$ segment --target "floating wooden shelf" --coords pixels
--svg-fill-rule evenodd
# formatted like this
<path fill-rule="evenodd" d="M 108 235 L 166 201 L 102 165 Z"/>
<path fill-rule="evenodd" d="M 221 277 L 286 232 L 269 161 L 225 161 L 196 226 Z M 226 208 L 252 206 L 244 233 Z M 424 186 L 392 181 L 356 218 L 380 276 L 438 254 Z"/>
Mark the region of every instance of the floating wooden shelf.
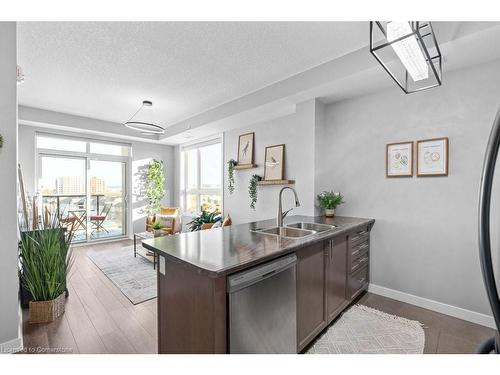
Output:
<path fill-rule="evenodd" d="M 285 185 L 294 184 L 295 182 L 295 180 L 259 180 L 261 181 L 257 181 L 257 185 Z"/>
<path fill-rule="evenodd" d="M 238 164 L 234 166 L 234 169 L 237 170 L 247 169 L 256 168 L 257 166 L 257 164 L 242 164 L 238 165 Z"/>

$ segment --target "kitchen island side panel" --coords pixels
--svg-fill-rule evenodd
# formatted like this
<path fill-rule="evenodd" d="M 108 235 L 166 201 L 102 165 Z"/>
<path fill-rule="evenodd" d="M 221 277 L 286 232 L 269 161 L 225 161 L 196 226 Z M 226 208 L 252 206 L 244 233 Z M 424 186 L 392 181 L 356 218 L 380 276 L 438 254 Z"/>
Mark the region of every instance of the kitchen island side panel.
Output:
<path fill-rule="evenodd" d="M 163 354 L 222 354 L 227 352 L 226 317 L 226 286 L 225 277 L 212 277 L 199 273 L 176 262 L 165 259 L 165 270 L 164 274 L 158 269 L 158 353 Z"/>

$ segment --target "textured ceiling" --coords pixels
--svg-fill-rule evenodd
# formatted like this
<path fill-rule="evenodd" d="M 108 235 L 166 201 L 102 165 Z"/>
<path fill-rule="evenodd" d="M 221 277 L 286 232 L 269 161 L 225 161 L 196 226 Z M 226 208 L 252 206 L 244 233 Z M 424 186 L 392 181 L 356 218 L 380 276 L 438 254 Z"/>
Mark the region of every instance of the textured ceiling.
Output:
<path fill-rule="evenodd" d="M 19 103 L 25 105 L 123 123 L 134 113 L 143 99 L 153 100 L 157 121 L 167 126 L 325 62 L 361 48 L 367 44 L 368 22 L 236 23 L 174 23 L 170 22 L 150 23 L 139 22 L 69 23 L 46 22 L 42 23 L 20 22 L 18 26 L 18 58 L 26 77 L 25 83 L 19 87 Z"/>

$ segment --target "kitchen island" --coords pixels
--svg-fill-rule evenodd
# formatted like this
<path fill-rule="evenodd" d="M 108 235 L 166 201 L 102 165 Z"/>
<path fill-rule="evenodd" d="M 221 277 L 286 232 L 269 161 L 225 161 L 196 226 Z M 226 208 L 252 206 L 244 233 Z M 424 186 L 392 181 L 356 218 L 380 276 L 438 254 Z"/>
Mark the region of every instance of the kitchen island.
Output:
<path fill-rule="evenodd" d="M 227 278 L 236 273 L 292 253 L 297 255 L 296 276 L 296 305 L 297 353 L 301 351 L 361 293 L 367 288 L 369 273 L 369 234 L 374 223 L 373 219 L 342 217 L 331 218 L 302 216 L 290 216 L 285 221 L 285 225 L 300 222 L 334 225 L 333 229 L 302 237 L 292 238 L 256 232 L 257 229 L 273 227 L 276 221 L 269 220 L 145 240 L 142 246 L 159 254 L 158 279 L 158 353 L 229 353 Z"/>

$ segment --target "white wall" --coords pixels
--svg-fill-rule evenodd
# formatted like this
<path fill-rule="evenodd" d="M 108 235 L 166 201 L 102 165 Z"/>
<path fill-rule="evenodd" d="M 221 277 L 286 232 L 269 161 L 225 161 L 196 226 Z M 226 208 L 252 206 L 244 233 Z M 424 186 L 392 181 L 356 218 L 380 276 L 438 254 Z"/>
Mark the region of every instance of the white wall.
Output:
<path fill-rule="evenodd" d="M 314 150 L 316 117 L 317 109 L 322 105 L 315 100 L 311 100 L 297 105 L 296 113 L 280 118 L 246 127 L 224 132 L 224 208 L 225 214 L 230 214 L 234 223 L 239 223 L 267 219 L 276 218 L 278 193 L 282 186 L 258 186 L 258 199 L 255 211 L 250 208 L 250 199 L 248 193 L 249 178 L 254 174 L 264 176 L 264 167 L 265 147 L 278 144 L 285 144 L 285 178 L 296 180 L 294 187 L 298 194 L 302 206 L 296 209 L 290 214 L 297 214 L 314 215 L 314 166 L 315 154 Z M 238 141 L 239 135 L 255 131 L 254 162 L 259 166 L 253 169 L 235 170 L 235 190 L 233 194 L 229 194 L 227 187 L 227 161 L 231 159 L 237 159 Z M 293 192 L 284 192 L 284 210 L 294 206 Z"/>
<path fill-rule="evenodd" d="M 117 142 L 129 143 L 132 148 L 132 159 L 129 171 L 131 179 L 128 189 L 131 193 L 129 197 L 131 205 L 132 217 L 131 221 L 133 232 L 145 231 L 145 214 L 141 211 L 148 204 L 140 188 L 143 176 L 144 169 L 149 163 L 153 159 L 163 160 L 164 164 L 166 183 L 165 182 L 166 195 L 163 201 L 164 206 L 170 206 L 173 201 L 174 180 L 175 176 L 174 151 L 174 147 L 165 145 L 132 141 L 128 141 L 114 140 Z M 36 193 L 36 183 L 35 179 L 36 171 L 35 132 L 41 132 L 59 134 L 71 136 L 113 141 L 112 139 L 100 136 L 54 130 L 23 125 L 19 125 L 19 163 L 21 164 L 27 192 L 31 194 Z"/>
<path fill-rule="evenodd" d="M 164 164 L 165 182 L 166 195 L 163 201 L 163 206 L 169 206 L 173 205 L 173 197 L 175 177 L 174 147 L 165 145 L 156 145 L 148 143 L 138 142 L 132 142 L 132 151 L 133 155 L 132 162 L 132 192 L 133 226 L 134 232 L 140 232 L 145 230 L 145 219 L 146 215 L 142 212 L 147 204 L 147 200 L 141 192 L 140 186 L 143 179 L 143 174 L 150 161 L 154 159 L 162 160 Z"/>
<path fill-rule="evenodd" d="M 346 204 L 337 209 L 340 215 L 368 217 L 377 219 L 372 233 L 371 254 L 371 282 L 377 285 L 480 313 L 491 315 L 480 273 L 477 239 L 477 215 L 478 191 L 484 153 L 491 126 L 500 102 L 500 61 L 452 72 L 444 76 L 442 87 L 405 96 L 398 87 L 383 92 L 330 105 L 326 109 L 325 133 L 318 145 L 325 167 L 317 171 L 316 191 L 335 187 L 345 194 Z M 393 142 L 425 139 L 447 135 L 450 142 L 450 168 L 448 177 L 406 178 L 385 178 L 385 144 Z M 499 228 L 497 218 L 492 229 Z"/>
<path fill-rule="evenodd" d="M 0 133 L 3 137 L 4 143 L 0 151 L 0 195 L 1 199 L 0 226 L 0 318 L 0 352 L 4 352 L 21 346 L 21 338 L 19 334 L 19 325 L 20 321 L 19 314 L 18 293 L 19 285 L 17 272 L 18 268 L 17 255 L 18 238 L 17 217 L 17 94 L 16 71 L 17 60 L 16 41 L 16 24 L 12 22 L 0 22 L 0 45 L 2 56 L 0 60 Z"/>

